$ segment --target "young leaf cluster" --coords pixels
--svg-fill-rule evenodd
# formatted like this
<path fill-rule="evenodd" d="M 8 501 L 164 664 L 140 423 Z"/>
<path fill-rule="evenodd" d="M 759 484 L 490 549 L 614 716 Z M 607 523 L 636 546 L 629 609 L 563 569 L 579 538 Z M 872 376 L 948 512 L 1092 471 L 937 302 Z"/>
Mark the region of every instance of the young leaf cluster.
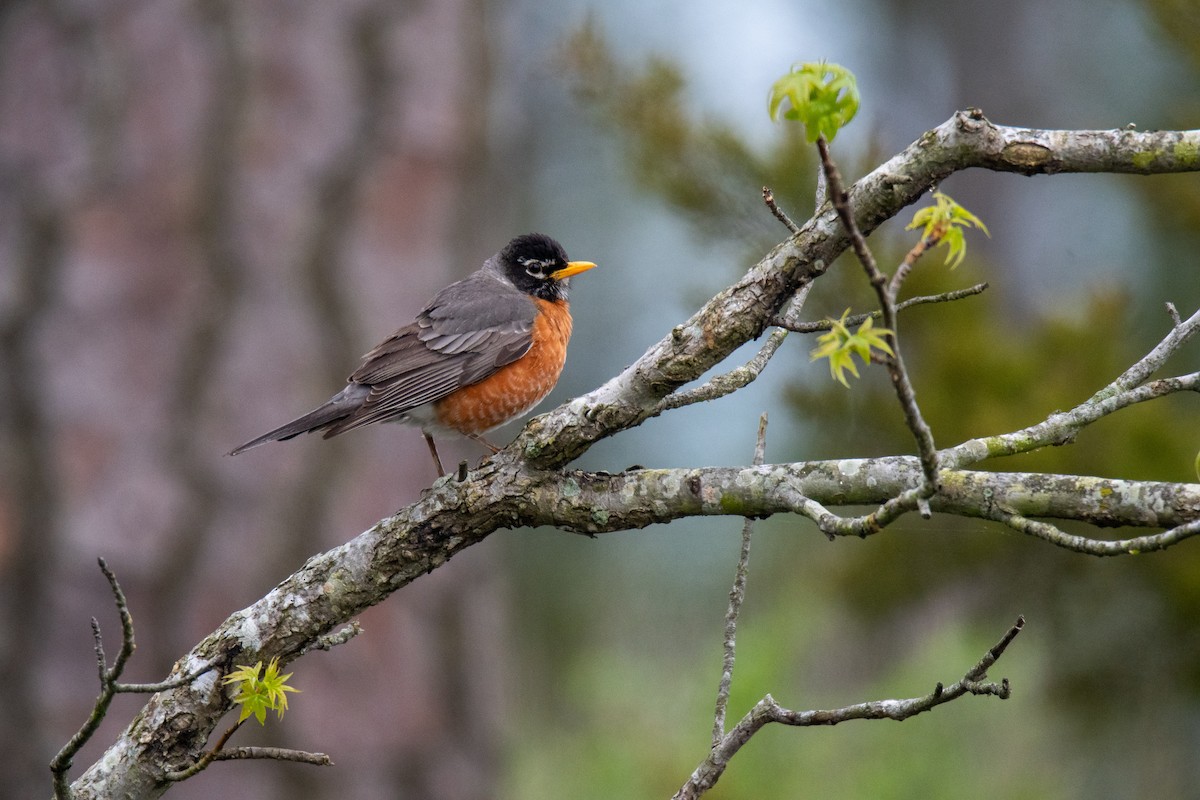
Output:
<path fill-rule="evenodd" d="M 849 384 L 845 376 L 847 370 L 857 378 L 859 374 L 853 357 L 857 355 L 865 364 L 870 362 L 872 348 L 893 356 L 893 351 L 886 339 L 892 332 L 885 328 L 875 328 L 872 318 L 868 317 L 855 332 L 851 332 L 845 321 L 849 312 L 848 307 L 839 320 L 830 320 L 831 329 L 818 337 L 818 346 L 811 351 L 811 359 L 815 361 L 824 358 L 828 359 L 832 377 L 848 388 Z"/>
<path fill-rule="evenodd" d="M 807 142 L 814 143 L 822 136 L 828 141 L 832 141 L 839 130 L 851 121 L 858 111 L 860 98 L 855 77 L 850 71 L 840 65 L 821 62 L 809 62 L 795 66 L 772 85 L 769 96 L 769 113 L 772 120 L 778 120 L 780 111 L 786 103 L 789 107 L 782 114 L 787 119 L 798 121 L 805 125 Z"/>
<path fill-rule="evenodd" d="M 922 228 L 922 237 L 932 246 L 945 245 L 948 251 L 945 263 L 952 269 L 958 266 L 965 255 L 966 246 L 964 228 L 976 227 L 990 237 L 987 227 L 977 216 L 968 211 L 947 195 L 939 191 L 932 194 L 936 205 L 923 208 L 916 212 L 906 230 Z"/>
<path fill-rule="evenodd" d="M 267 710 L 275 710 L 281 719 L 287 709 L 287 693 L 300 691 L 286 684 L 292 673 L 280 675 L 279 670 L 278 659 L 274 658 L 264 667 L 261 661 L 252 666 L 240 666 L 223 679 L 223 684 L 237 684 L 237 693 L 232 701 L 242 706 L 238 721 L 240 723 L 252 715 L 264 726 Z"/>

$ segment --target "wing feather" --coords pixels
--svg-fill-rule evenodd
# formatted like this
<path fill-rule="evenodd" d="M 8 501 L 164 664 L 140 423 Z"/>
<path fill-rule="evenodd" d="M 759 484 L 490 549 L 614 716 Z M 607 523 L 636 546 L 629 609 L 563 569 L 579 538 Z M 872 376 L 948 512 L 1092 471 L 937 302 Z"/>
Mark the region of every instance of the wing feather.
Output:
<path fill-rule="evenodd" d="M 439 400 L 459 388 L 479 382 L 526 353 L 532 345 L 532 329 L 538 309 L 531 298 L 483 270 L 442 290 L 418 317 L 417 321 L 399 330 L 364 356 L 363 364 L 349 377 L 349 383 L 369 386 L 370 390 L 361 407 L 330 427 L 326 435 L 333 435 L 371 423 L 395 418 L 419 406 Z"/>

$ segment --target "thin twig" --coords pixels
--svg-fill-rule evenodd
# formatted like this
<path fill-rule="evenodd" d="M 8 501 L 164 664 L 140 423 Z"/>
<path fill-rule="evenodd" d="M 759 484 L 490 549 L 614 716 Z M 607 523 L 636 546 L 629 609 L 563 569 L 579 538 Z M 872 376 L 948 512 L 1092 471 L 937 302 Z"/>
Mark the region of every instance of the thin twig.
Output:
<path fill-rule="evenodd" d="M 936 246 L 942 240 L 941 234 L 923 237 L 915 244 L 905 256 L 897 268 L 887 286 L 888 292 L 893 299 L 898 297 L 899 289 L 918 260 L 930 249 Z"/>
<path fill-rule="evenodd" d="M 361 624 L 355 620 L 336 631 L 320 636 L 310 645 L 302 649 L 296 656 L 297 659 L 313 649 L 328 651 L 351 640 L 362 632 Z"/>
<path fill-rule="evenodd" d="M 100 692 L 86 721 L 50 762 L 55 800 L 69 800 L 73 795 L 67 780 L 67 773 L 72 766 L 74 757 L 94 734 L 104 718 L 114 696 L 120 693 L 155 693 L 186 685 L 213 668 L 210 664 L 183 676 L 152 684 L 123 684 L 119 679 L 129 659 L 136 649 L 134 625 L 124 593 L 115 575 L 103 558 L 98 558 L 98 565 L 109 584 L 121 623 L 122 643 L 112 666 L 108 668 L 99 623 L 94 617 L 91 621 L 100 687 Z"/>
<path fill-rule="evenodd" d="M 1026 623 L 1024 615 L 1018 617 L 1014 624 L 1005 634 L 997 644 L 992 647 L 970 671 L 965 675 L 964 680 L 969 681 L 979 681 L 986 677 L 988 671 L 1003 654 L 1023 629 Z"/>
<path fill-rule="evenodd" d="M 788 330 L 778 327 L 768 337 L 757 354 L 744 364 L 725 373 L 715 376 L 701 385 L 687 391 L 674 393 L 663 398 L 652 416 L 685 406 L 720 398 L 743 388 L 758 378 L 788 335 Z"/>
<path fill-rule="evenodd" d="M 286 761 L 321 766 L 333 766 L 332 760 L 328 754 L 273 747 L 259 747 L 249 746 L 220 751 L 213 756 L 213 761 L 252 759 L 266 759 Z"/>
<path fill-rule="evenodd" d="M 136 648 L 133 620 L 124 594 L 115 575 L 109 568 L 103 558 L 98 558 L 98 564 L 100 569 L 109 583 L 122 627 L 122 645 L 111 669 L 107 671 L 105 678 L 111 681 L 115 681 L 123 671 L 126 663 Z M 99 636 L 97 626 L 97 641 Z"/>
<path fill-rule="evenodd" d="M 963 468 L 991 458 L 1026 453 L 1045 447 L 1070 443 L 1081 430 L 1094 422 L 1123 408 L 1183 391 L 1200 391 L 1200 371 L 1189 374 L 1154 380 L 1134 388 L 1111 393 L 1101 392 L 1067 412 L 1054 412 L 1047 419 L 1019 431 L 972 439 L 941 451 L 942 464 L 948 469 Z"/>
<path fill-rule="evenodd" d="M 878 291 L 886 287 L 886 277 L 879 269 L 862 232 L 853 216 L 848 194 L 835 161 L 833 160 L 825 137 L 819 137 L 817 143 L 823 170 L 827 181 L 832 202 L 840 220 L 845 228 L 853 251 L 863 267 L 873 287 Z"/>
<path fill-rule="evenodd" d="M 912 297 L 896 304 L 896 312 L 915 306 L 936 303 L 949 302 L 980 294 L 989 288 L 989 283 L 983 282 L 967 288 L 945 292 L 940 294 Z M 771 319 L 771 324 L 793 332 L 806 334 L 827 331 L 833 327 L 833 322 L 828 319 L 797 323 L 789 321 L 781 315 Z M 868 319 L 878 320 L 882 319 L 882 311 L 877 311 L 849 316 L 844 323 L 848 326 L 859 326 Z"/>
<path fill-rule="evenodd" d="M 804 283 L 783 305 L 778 313 L 771 320 L 769 324 L 789 330 L 799 324 L 798 318 L 801 312 L 814 283 L 810 281 Z"/>
<path fill-rule="evenodd" d="M 725 722 L 736 652 L 736 629 L 741 607 L 744 602 L 754 518 L 748 517 L 743 522 L 741 545 L 734 582 L 729 594 L 729 604 L 725 620 L 724 639 L 723 669 L 718 691 L 715 710 L 712 745 L 717 747 L 725 733 Z M 765 459 L 765 439 L 768 416 L 764 411 L 760 418 L 753 461 L 753 466 L 761 466 Z"/>
<path fill-rule="evenodd" d="M 114 693 L 133 693 L 150 694 L 175 689 L 190 684 L 199 677 L 215 668 L 215 664 L 207 664 L 187 674 L 155 683 L 141 683 L 131 684 L 114 682 L 112 686 Z"/>
<path fill-rule="evenodd" d="M 817 143 L 832 202 L 840 220 L 845 228 L 853 249 L 877 294 L 882 312 L 884 327 L 891 331 L 893 355 L 885 362 L 902 408 L 906 422 L 916 441 L 925 479 L 921 494 L 922 499 L 930 497 L 937 492 L 939 466 L 937 452 L 931 430 L 921 414 L 902 356 L 898 338 L 895 296 L 888 288 L 886 278 L 878 267 L 853 214 L 848 195 L 836 164 L 833 160 L 824 137 L 819 137 Z"/>
<path fill-rule="evenodd" d="M 763 200 L 774 216 L 793 234 L 798 234 L 800 230 L 799 226 L 777 205 L 772 190 L 765 185 L 762 190 Z"/>
<path fill-rule="evenodd" d="M 55 800 L 68 800 L 72 795 L 66 777 L 76 754 L 94 734 L 100 725 L 116 692 L 115 685 L 135 647 L 132 617 L 128 609 L 126 598 L 115 575 L 108 567 L 104 559 L 100 557 L 98 564 L 110 586 L 121 622 L 122 630 L 122 645 L 111 668 L 107 667 L 99 625 L 95 618 L 91 619 L 100 684 L 100 692 L 87 719 L 50 762 Z"/>
<path fill-rule="evenodd" d="M 674 796 L 672 800 L 692 800 L 701 796 L 714 786 L 727 768 L 732 757 L 765 725 L 772 722 L 795 726 L 833 725 L 856 719 L 890 719 L 900 721 L 967 695 L 992 696 L 1007 700 L 1012 692 L 1008 680 L 1003 678 L 999 683 L 982 683 L 988 671 L 1001 656 L 1025 625 L 1024 617 L 1019 617 L 1016 622 L 1002 637 L 960 680 L 948 686 L 938 683 L 931 693 L 922 697 L 900 700 L 885 700 L 862 703 L 831 710 L 793 711 L 782 707 L 768 694 L 717 744 Z"/>
<path fill-rule="evenodd" d="M 839 536 L 850 536 L 862 538 L 878 533 L 904 514 L 917 508 L 917 499 L 920 489 L 910 489 L 888 500 L 877 509 L 866 515 L 854 517 L 842 517 L 830 511 L 818 502 L 808 497 L 796 493 L 792 501 L 795 512 L 805 516 L 816 524 L 818 528 L 831 541 Z"/>
<path fill-rule="evenodd" d="M 1047 446 L 1068 443 L 1083 428 L 1104 416 L 1131 405 L 1180 391 L 1200 391 L 1200 371 L 1146 382 L 1151 375 L 1200 330 L 1200 309 L 1186 319 L 1174 325 L 1161 341 L 1143 357 L 1110 383 L 1074 408 L 1066 412 L 1055 412 L 1041 422 L 1016 432 L 972 439 L 939 452 L 940 463 L 947 469 L 961 468 L 994 457 L 1024 453 Z"/>
<path fill-rule="evenodd" d="M 1103 557 L 1108 556 L 1133 555 L 1163 550 L 1200 533 L 1200 518 L 1160 533 L 1119 540 L 1096 539 L 1067 533 L 1055 525 L 1043 521 L 1033 520 L 1019 514 L 994 509 L 983 516 L 988 519 L 996 520 L 1021 533 L 1032 536 L 1064 549 L 1083 554 Z"/>
<path fill-rule="evenodd" d="M 699 386 L 687 391 L 673 393 L 662 399 L 652 416 L 656 416 L 670 410 L 723 397 L 745 387 L 756 380 L 779 349 L 788 334 L 787 325 L 796 325 L 795 318 L 800 312 L 812 286 L 811 282 L 803 285 L 787 301 L 777 318 L 782 323 L 768 337 L 757 354 L 744 364 L 725 373 L 715 376 Z"/>
<path fill-rule="evenodd" d="M 181 770 L 168 772 L 163 775 L 164 780 L 171 782 L 177 782 L 185 780 L 204 770 L 217 756 L 231 737 L 249 717 L 244 717 L 227 729 L 212 748 L 204 752 L 198 760 L 189 766 Z"/>
<path fill-rule="evenodd" d="M 165 773 L 164 780 L 171 782 L 179 782 L 192 777 L 205 769 L 214 761 L 254 759 L 271 759 L 322 766 L 330 766 L 334 763 L 327 754 L 310 752 L 278 747 L 242 747 L 225 750 L 225 746 L 234 733 L 250 718 L 246 717 L 239 720 L 225 731 L 213 747 L 203 753 L 197 761 L 183 769 Z"/>
<path fill-rule="evenodd" d="M 1143 383 L 1169 359 L 1174 353 L 1200 330 L 1200 309 L 1186 320 L 1175 324 L 1165 337 L 1143 358 L 1127 370 L 1107 387 L 1096 394 L 1095 399 L 1101 399 L 1106 395 L 1139 386 Z"/>
<path fill-rule="evenodd" d="M 663 398 L 651 416 L 657 416 L 667 411 L 694 404 L 720 398 L 747 386 L 759 377 L 786 338 L 790 328 L 799 324 L 796 320 L 813 285 L 809 282 L 800 287 L 787 301 L 780 312 L 770 323 L 777 328 L 770 334 L 756 355 L 744 364 L 712 378 L 701 385 L 687 391 L 673 393 Z"/>

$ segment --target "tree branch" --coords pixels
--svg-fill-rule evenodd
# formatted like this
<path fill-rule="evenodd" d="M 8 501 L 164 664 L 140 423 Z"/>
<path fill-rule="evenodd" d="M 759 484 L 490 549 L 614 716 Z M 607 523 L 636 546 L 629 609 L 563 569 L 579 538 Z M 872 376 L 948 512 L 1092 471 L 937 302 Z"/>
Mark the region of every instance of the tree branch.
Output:
<path fill-rule="evenodd" d="M 66 780 L 66 775 L 73 763 L 73 758 L 99 727 L 116 692 L 114 686 L 135 647 L 132 622 L 124 594 L 115 576 L 103 559 L 98 559 L 99 566 L 110 586 L 122 625 L 122 646 L 110 670 L 107 665 L 98 621 L 93 617 L 91 623 L 101 691 L 86 721 L 50 762 L 55 800 L 67 800 L 73 796 Z"/>
<path fill-rule="evenodd" d="M 101 691 L 87 720 L 50 763 L 55 800 L 63 800 L 91 796 L 85 787 L 69 787 L 65 777 L 77 753 L 95 733 L 106 714 L 114 696 L 120 693 L 141 693 L 154 694 L 184 688 L 215 667 L 214 663 L 198 664 L 189 672 L 161 682 L 149 684 L 128 684 L 117 682 L 136 647 L 134 626 L 125 595 L 115 575 L 102 558 L 97 561 L 111 589 L 122 626 L 122 645 L 112 667 L 108 667 L 98 621 L 91 620 Z M 224 733 L 216 745 L 184 770 L 164 772 L 162 779 L 168 782 L 177 782 L 195 775 L 215 760 L 254 758 L 268 758 L 326 765 L 333 763 L 327 755 L 279 748 L 240 748 L 229 753 L 223 750 L 224 745 L 245 720 L 240 720 Z M 312 647 L 327 650 L 350 639 L 360 631 L 358 624 L 353 623 L 332 634 L 316 638 Z"/>
<path fill-rule="evenodd" d="M 764 186 L 762 190 L 762 194 L 764 202 L 775 217 L 793 234 L 798 234 L 801 230 L 796 224 L 777 204 L 772 191 L 769 187 Z"/>
<path fill-rule="evenodd" d="M 240 728 L 247 718 L 241 718 L 224 732 L 213 747 L 205 752 L 191 764 L 179 770 L 168 771 L 163 775 L 163 779 L 168 782 L 180 782 L 194 776 L 202 771 L 222 752 L 225 745 L 235 732 Z"/>
<path fill-rule="evenodd" d="M 216 753 L 213 760 L 217 761 L 230 760 L 261 759 L 276 760 L 320 766 L 333 766 L 333 761 L 327 754 L 274 747 L 238 747 Z"/>
<path fill-rule="evenodd" d="M 91 623 L 101 691 L 86 721 L 50 762 L 55 800 L 67 800 L 73 796 L 65 778 L 76 755 L 95 733 L 105 716 L 114 696 L 119 693 L 152 693 L 180 687 L 207 671 L 210 667 L 203 667 L 187 675 L 155 684 L 124 684 L 117 682 L 136 647 L 133 622 L 124 593 L 115 575 L 107 565 L 104 559 L 100 557 L 98 564 L 111 589 L 122 628 L 122 644 L 111 668 L 107 666 L 99 624 L 93 617 Z"/>
<path fill-rule="evenodd" d="M 165 781 L 180 782 L 195 776 L 215 761 L 256 759 L 277 760 L 321 766 L 333 766 L 332 760 L 327 754 L 277 747 L 240 747 L 227 750 L 225 746 L 234 733 L 244 724 L 248 717 L 239 720 L 225 731 L 216 744 L 192 764 L 180 770 L 167 772 L 164 776 Z"/>
<path fill-rule="evenodd" d="M 966 288 L 933 295 L 912 297 L 896 304 L 896 310 L 901 311 L 914 306 L 955 301 L 983 293 L 989 288 L 989 283 L 983 282 Z M 771 324 L 789 331 L 806 334 L 827 331 L 833 327 L 833 322 L 827 319 L 804 322 L 792 322 L 782 316 L 772 317 Z M 868 319 L 882 320 L 882 311 L 878 311 L 848 316 L 843 323 L 849 326 L 859 326 Z"/>
<path fill-rule="evenodd" d="M 1176 322 L 1166 336 L 1146 355 L 1111 383 L 1071 410 L 1052 414 L 1046 420 L 1016 432 L 969 440 L 942 452 L 942 464 L 948 468 L 968 466 L 990 458 L 1027 452 L 1047 446 L 1066 444 L 1074 439 L 1080 430 L 1107 415 L 1129 406 L 1181 391 L 1200 391 L 1200 372 L 1145 382 L 1172 355 L 1200 330 L 1200 309 L 1185 321 Z"/>
<path fill-rule="evenodd" d="M 552 525 L 591 535 L 643 527 L 687 517 L 732 515 L 762 517 L 782 513 L 804 513 L 804 502 L 822 507 L 876 505 L 915 491 L 922 483 L 921 467 L 914 456 L 892 457 L 764 465 L 759 467 L 722 467 L 640 470 L 616 475 L 576 472 L 560 476 L 548 473 L 532 477 L 525 500 L 539 509 L 531 524 Z M 1082 476 L 942 470 L 943 489 L 930 502 L 934 512 L 989 519 L 996 508 L 1035 517 L 1081 520 L 1100 527 L 1130 526 L 1174 529 L 1200 518 L 1200 485 L 1118 480 Z M 876 530 L 833 531 L 834 535 L 868 535 Z M 1176 541 L 1164 534 L 1151 534 L 1172 545 Z M 1142 545 L 1141 550 L 1163 548 Z"/>
<path fill-rule="evenodd" d="M 783 328 L 776 328 L 769 336 L 756 355 L 744 364 L 727 372 L 713 377 L 703 384 L 687 391 L 676 392 L 666 396 L 659 403 L 652 416 L 656 416 L 670 410 L 723 397 L 743 388 L 756 380 L 783 343 L 790 331 Z"/>
<path fill-rule="evenodd" d="M 966 695 L 991 695 L 1005 700 L 1011 695 L 1007 678 L 998 683 L 981 683 L 989 670 L 1024 627 L 1025 619 L 1020 616 L 1017 621 L 993 647 L 958 681 L 945 688 L 940 682 L 929 695 L 903 700 L 884 700 L 862 703 L 831 710 L 794 711 L 781 707 L 769 693 L 726 735 L 713 747 L 705 761 L 698 766 L 689 779 L 674 796 L 672 800 L 692 800 L 706 793 L 721 777 L 733 756 L 763 727 L 772 722 L 795 726 L 834 725 L 857 719 L 888 719 L 901 721 Z"/>
<path fill-rule="evenodd" d="M 1049 523 L 1032 520 L 1024 516 L 997 508 L 984 517 L 1002 522 L 1014 530 L 1043 540 L 1061 548 L 1083 554 L 1099 556 L 1136 555 L 1146 552 L 1166 549 L 1200 532 L 1200 519 L 1177 526 L 1161 534 L 1121 540 L 1100 540 L 1069 534 Z"/>
<path fill-rule="evenodd" d="M 725 733 L 725 723 L 736 653 L 736 627 L 745 595 L 754 518 L 746 517 L 743 523 L 739 556 L 735 572 L 734 582 L 729 594 L 729 602 L 725 623 L 723 649 L 722 675 L 719 685 L 714 715 L 713 746 L 717 745 Z M 753 462 L 753 466 L 760 466 L 765 458 L 765 437 L 768 417 L 765 411 L 760 418 Z"/>
<path fill-rule="evenodd" d="M 846 230 L 855 254 L 866 272 L 868 279 L 878 298 L 884 327 L 890 332 L 892 354 L 883 359 L 908 427 L 915 440 L 925 479 L 915 497 L 922 516 L 929 517 L 927 499 L 937 492 L 940 478 L 938 454 L 931 429 L 921 413 L 905 364 L 899 337 L 896 298 L 902 277 L 905 273 L 904 266 L 897 270 L 891 284 L 879 268 L 858 225 L 839 171 L 830 153 L 827 142 L 822 135 L 817 141 L 822 166 L 831 199 L 839 219 Z M 910 265 L 922 250 L 914 248 L 905 263 Z"/>

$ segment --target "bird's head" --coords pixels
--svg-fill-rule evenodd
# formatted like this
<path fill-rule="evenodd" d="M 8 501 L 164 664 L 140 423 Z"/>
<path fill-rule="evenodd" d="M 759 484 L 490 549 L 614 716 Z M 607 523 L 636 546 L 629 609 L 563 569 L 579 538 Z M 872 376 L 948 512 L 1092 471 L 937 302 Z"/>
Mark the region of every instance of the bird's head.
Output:
<path fill-rule="evenodd" d="M 516 237 L 505 246 L 496 257 L 495 262 L 503 277 L 521 291 L 536 297 L 551 301 L 566 300 L 570 277 L 595 267 L 595 263 L 583 261 L 569 261 L 563 247 L 554 239 L 543 234 L 533 233 Z"/>

